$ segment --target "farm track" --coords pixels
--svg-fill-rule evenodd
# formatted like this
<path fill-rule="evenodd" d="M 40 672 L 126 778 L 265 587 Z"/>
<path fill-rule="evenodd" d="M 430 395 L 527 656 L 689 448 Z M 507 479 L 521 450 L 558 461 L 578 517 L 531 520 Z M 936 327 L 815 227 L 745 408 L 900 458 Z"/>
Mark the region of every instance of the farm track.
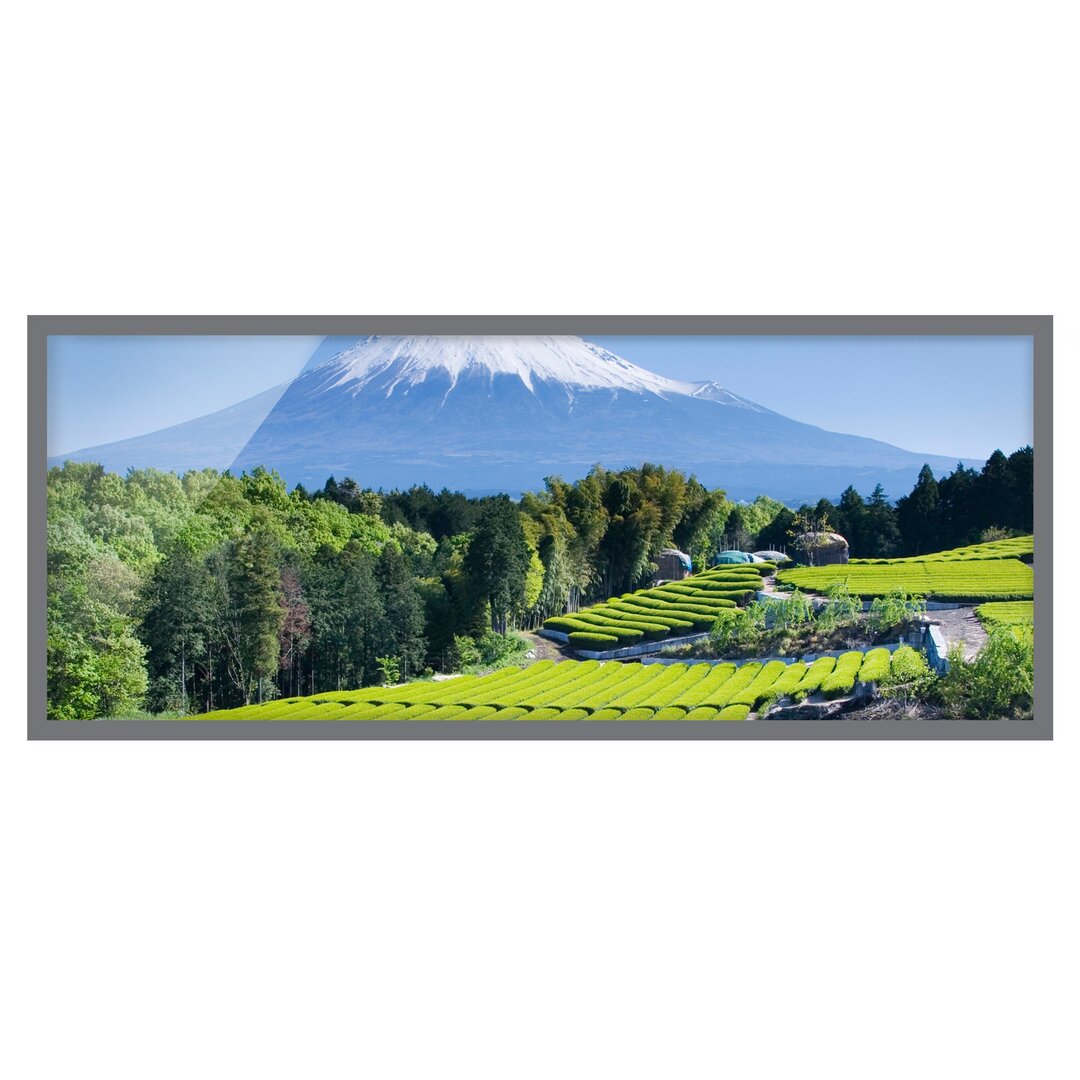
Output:
<path fill-rule="evenodd" d="M 939 626 L 948 644 L 951 645 L 955 642 L 962 642 L 965 650 L 965 658 L 971 660 L 988 640 L 986 631 L 974 613 L 974 607 L 961 607 L 957 609 L 928 612 L 928 616 L 931 623 Z"/>
<path fill-rule="evenodd" d="M 522 631 L 522 636 L 529 641 L 531 650 L 535 653 L 533 662 L 548 659 L 555 661 L 573 658 L 573 654 L 570 650 L 559 643 L 550 639 L 541 637 L 535 633 Z"/>

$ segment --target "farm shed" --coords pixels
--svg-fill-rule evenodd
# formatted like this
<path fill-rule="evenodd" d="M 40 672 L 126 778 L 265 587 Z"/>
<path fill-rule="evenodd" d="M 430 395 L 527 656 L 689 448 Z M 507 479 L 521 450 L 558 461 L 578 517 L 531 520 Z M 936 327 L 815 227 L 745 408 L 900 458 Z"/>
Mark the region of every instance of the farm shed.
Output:
<path fill-rule="evenodd" d="M 662 581 L 679 581 L 685 579 L 691 572 L 692 565 L 690 555 L 676 549 L 664 549 L 659 552 L 657 559 L 658 568 L 655 580 Z"/>
<path fill-rule="evenodd" d="M 751 563 L 755 561 L 754 557 L 750 554 L 746 552 L 735 550 L 727 550 L 717 553 L 710 561 L 710 565 L 739 564 Z"/>
<path fill-rule="evenodd" d="M 849 562 L 849 545 L 845 538 L 837 533 L 827 532 L 809 532 L 801 535 L 793 542 L 798 562 L 805 565 L 810 564 L 821 566 L 844 564 Z"/>

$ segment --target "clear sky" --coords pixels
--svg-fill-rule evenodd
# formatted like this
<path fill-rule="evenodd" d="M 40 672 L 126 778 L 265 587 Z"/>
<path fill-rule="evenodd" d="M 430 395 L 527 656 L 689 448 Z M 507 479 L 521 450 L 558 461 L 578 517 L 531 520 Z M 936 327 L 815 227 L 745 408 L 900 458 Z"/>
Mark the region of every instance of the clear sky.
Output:
<path fill-rule="evenodd" d="M 590 339 L 638 365 L 679 380 L 716 380 L 728 389 L 787 416 L 836 431 L 874 437 L 912 451 L 983 460 L 997 447 L 1008 453 L 1032 441 L 1032 354 L 1030 337 L 715 337 L 638 335 Z M 85 337 L 50 337 L 48 373 L 48 454 L 53 455 L 149 432 L 224 408 L 294 377 L 318 349 L 320 361 L 333 343 L 321 348 L 322 337 Z"/>
<path fill-rule="evenodd" d="M 50 456 L 150 432 L 222 409 L 294 377 L 324 339 L 320 337 L 268 336 L 50 336 L 48 344 L 48 452 Z"/>
<path fill-rule="evenodd" d="M 591 339 L 638 365 L 679 380 L 716 380 L 732 391 L 791 418 L 835 431 L 876 438 L 911 451 L 985 460 L 996 448 L 1008 453 L 1032 442 L 1032 341 L 1031 337 L 947 336 L 832 336 L 654 337 L 637 335 Z"/>

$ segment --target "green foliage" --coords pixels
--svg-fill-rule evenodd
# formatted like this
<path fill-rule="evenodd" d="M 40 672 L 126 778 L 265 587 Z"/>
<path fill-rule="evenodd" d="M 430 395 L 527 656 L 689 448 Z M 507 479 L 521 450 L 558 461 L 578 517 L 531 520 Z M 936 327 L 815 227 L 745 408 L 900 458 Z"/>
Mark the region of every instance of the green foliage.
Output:
<path fill-rule="evenodd" d="M 884 597 L 896 591 L 942 600 L 970 601 L 989 600 L 1031 599 L 1033 580 L 1031 567 L 1014 558 L 1006 559 L 946 560 L 926 559 L 892 563 L 850 563 L 846 565 L 797 568 L 778 572 L 778 581 L 813 591 L 822 591 L 835 582 L 846 582 L 852 594 L 866 598 Z"/>
<path fill-rule="evenodd" d="M 869 627 L 873 630 L 882 632 L 897 628 L 924 615 L 927 608 L 923 597 L 907 593 L 902 589 L 894 589 L 884 596 L 879 596 L 872 601 L 867 621 Z"/>
<path fill-rule="evenodd" d="M 575 631 L 569 634 L 569 644 L 573 647 L 589 651 L 605 652 L 621 647 L 622 644 L 617 636 L 605 634 Z"/>
<path fill-rule="evenodd" d="M 862 613 L 862 599 L 852 595 L 846 582 L 836 581 L 825 587 L 826 603 L 818 613 L 816 619 L 818 626 L 825 631 L 831 631 L 842 627 L 855 625 Z"/>
<path fill-rule="evenodd" d="M 941 561 L 965 561 L 1010 558 L 1021 558 L 1034 554 L 1034 537 L 1030 535 L 996 539 L 928 554 L 903 557 L 867 559 L 851 559 L 849 565 L 861 564 L 896 565 L 914 562 Z M 984 530 L 984 535 L 991 532 L 1000 530 Z"/>
<path fill-rule="evenodd" d="M 1034 621 L 1033 601 L 1016 601 L 1014 602 L 986 603 L 975 608 L 975 614 L 988 630 L 1000 625 L 1031 625 Z"/>
<path fill-rule="evenodd" d="M 750 710 L 749 706 L 742 704 L 732 704 L 722 709 L 716 718 L 720 720 L 731 721 L 739 721 L 744 720 L 748 717 Z"/>
<path fill-rule="evenodd" d="M 832 671 L 822 682 L 821 691 L 826 698 L 831 699 L 850 695 L 854 689 L 854 685 L 863 661 L 863 654 L 859 652 L 848 652 L 838 658 Z"/>
<path fill-rule="evenodd" d="M 814 619 L 813 609 L 807 597 L 800 590 L 796 589 L 783 600 L 769 602 L 767 609 L 768 620 L 774 628 L 783 629 L 796 629 L 806 625 Z"/>
<path fill-rule="evenodd" d="M 388 685 L 398 684 L 401 676 L 399 663 L 397 657 L 377 657 L 376 662 L 378 666 L 382 683 Z"/>
<path fill-rule="evenodd" d="M 832 657 L 820 657 L 812 663 L 797 686 L 792 689 L 791 696 L 795 702 L 799 702 L 816 693 L 821 689 L 824 682 L 833 671 L 836 665 L 836 660 Z"/>
<path fill-rule="evenodd" d="M 759 700 L 758 709 L 763 712 L 782 699 L 790 695 L 800 685 L 808 670 L 808 665 L 801 662 L 796 662 L 789 665 L 769 687 Z"/>
<path fill-rule="evenodd" d="M 998 625 L 991 630 L 987 641 L 973 661 L 965 660 L 961 650 L 949 653 L 949 672 L 938 680 L 939 697 L 947 709 L 955 715 L 984 720 L 1030 718 L 1033 699 L 1033 635 L 1030 627 L 1019 625 Z"/>
<path fill-rule="evenodd" d="M 528 585 L 531 563 L 529 548 L 518 510 L 507 496 L 498 496 L 484 507 L 464 560 L 464 569 L 475 584 L 477 591 L 487 599 L 490 608 L 491 628 L 505 635 L 510 612 L 520 608 Z"/>
<path fill-rule="evenodd" d="M 860 681 L 864 683 L 878 682 L 887 676 L 890 670 L 891 655 L 888 649 L 881 648 L 872 650 L 865 655 L 858 676 Z"/>
<path fill-rule="evenodd" d="M 710 641 L 716 650 L 721 651 L 731 646 L 747 646 L 756 644 L 760 641 L 765 630 L 768 607 L 766 603 L 754 601 L 741 611 L 717 619 L 710 634 Z"/>
<path fill-rule="evenodd" d="M 879 693 L 887 699 L 897 699 L 906 703 L 913 700 L 921 700 L 931 691 L 936 679 L 923 654 L 911 647 L 905 645 L 894 651 L 891 656 L 889 673 L 878 682 Z"/>

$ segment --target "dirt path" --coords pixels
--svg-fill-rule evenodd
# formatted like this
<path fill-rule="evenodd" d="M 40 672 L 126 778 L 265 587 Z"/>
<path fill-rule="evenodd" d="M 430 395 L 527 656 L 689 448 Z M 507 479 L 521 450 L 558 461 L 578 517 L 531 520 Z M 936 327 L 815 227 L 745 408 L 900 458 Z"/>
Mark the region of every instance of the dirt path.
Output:
<path fill-rule="evenodd" d="M 552 659 L 557 661 L 563 659 L 572 658 L 572 654 L 563 646 L 557 642 L 530 632 L 522 632 L 522 636 L 528 639 L 536 660 Z"/>
<path fill-rule="evenodd" d="M 973 658 L 987 641 L 987 634 L 974 612 L 974 607 L 962 607 L 957 609 L 926 612 L 930 622 L 939 626 L 949 646 L 958 641 L 963 643 L 967 660 Z"/>

